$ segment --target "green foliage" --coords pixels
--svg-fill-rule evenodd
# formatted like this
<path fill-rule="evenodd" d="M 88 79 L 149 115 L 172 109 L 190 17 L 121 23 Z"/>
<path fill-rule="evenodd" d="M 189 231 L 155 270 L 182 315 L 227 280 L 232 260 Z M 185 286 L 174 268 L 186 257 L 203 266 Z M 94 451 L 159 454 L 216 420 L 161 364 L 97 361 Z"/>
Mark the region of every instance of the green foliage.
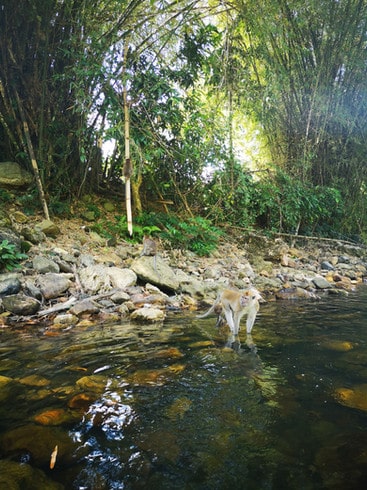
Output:
<path fill-rule="evenodd" d="M 235 226 L 247 227 L 251 226 L 254 220 L 249 212 L 252 199 L 253 189 L 254 184 L 250 174 L 245 173 L 237 163 L 232 166 L 226 166 L 224 170 L 215 172 L 204 194 L 204 205 L 208 210 L 208 216 L 217 223 L 228 223 Z"/>
<path fill-rule="evenodd" d="M 0 189 L 0 204 L 1 202 L 3 203 L 10 202 L 12 200 L 12 196 L 9 192 L 4 189 Z"/>
<path fill-rule="evenodd" d="M 141 242 L 144 235 L 152 235 L 162 230 L 159 227 L 154 225 L 147 225 L 140 221 L 133 225 L 133 237 L 129 236 L 126 216 L 118 215 L 114 217 L 114 222 L 104 219 L 98 221 L 92 225 L 91 229 L 96 232 L 101 236 L 109 240 L 111 239 L 122 238 L 128 241 L 137 242 Z"/>
<path fill-rule="evenodd" d="M 210 221 L 199 216 L 185 219 L 175 214 L 153 213 L 143 213 L 137 220 L 140 224 L 146 223 L 150 223 L 150 227 L 160 231 L 159 236 L 168 243 L 171 247 L 186 250 L 190 250 L 200 256 L 207 256 L 217 248 L 219 239 L 222 234 L 221 230 L 214 226 Z"/>
<path fill-rule="evenodd" d="M 284 172 L 279 171 L 256 183 L 251 204 L 252 213 L 256 219 L 258 224 L 272 231 L 292 233 L 313 233 L 317 232 L 324 235 L 330 234 L 332 229 L 337 229 L 340 225 L 340 219 L 344 211 L 344 207 L 341 194 L 337 189 L 319 186 L 314 187 L 288 175 Z"/>
<path fill-rule="evenodd" d="M 8 240 L 3 240 L 0 244 L 0 271 L 5 269 L 9 271 L 20 267 L 19 262 L 27 258 L 27 255 L 17 251 L 15 245 L 10 243 Z"/>
<path fill-rule="evenodd" d="M 218 241 L 222 233 L 219 229 L 212 225 L 210 221 L 201 217 L 195 217 L 184 220 L 175 215 L 167 215 L 162 219 L 161 223 L 164 228 L 160 236 L 164 239 L 168 241 L 173 248 L 187 249 L 195 253 L 200 256 L 207 256 L 217 248 Z"/>
<path fill-rule="evenodd" d="M 17 199 L 19 203 L 22 207 L 23 211 L 26 215 L 35 215 L 40 206 L 40 202 L 38 193 L 36 189 L 34 189 L 28 193 L 21 196 Z"/>

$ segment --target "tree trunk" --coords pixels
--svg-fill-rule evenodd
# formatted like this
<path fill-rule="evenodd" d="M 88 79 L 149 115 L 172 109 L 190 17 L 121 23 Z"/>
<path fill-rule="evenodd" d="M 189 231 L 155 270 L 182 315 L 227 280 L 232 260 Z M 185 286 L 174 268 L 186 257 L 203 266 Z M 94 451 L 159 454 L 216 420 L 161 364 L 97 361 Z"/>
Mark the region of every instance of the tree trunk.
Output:
<path fill-rule="evenodd" d="M 26 120 L 25 115 L 21 101 L 18 94 L 15 89 L 15 94 L 19 110 L 20 116 L 22 121 L 24 133 L 27 145 L 29 155 L 34 173 L 39 194 L 44 213 L 46 219 L 49 219 L 49 213 L 47 204 L 43 188 L 42 182 L 40 176 L 38 164 L 36 159 L 29 131 L 28 124 Z"/>

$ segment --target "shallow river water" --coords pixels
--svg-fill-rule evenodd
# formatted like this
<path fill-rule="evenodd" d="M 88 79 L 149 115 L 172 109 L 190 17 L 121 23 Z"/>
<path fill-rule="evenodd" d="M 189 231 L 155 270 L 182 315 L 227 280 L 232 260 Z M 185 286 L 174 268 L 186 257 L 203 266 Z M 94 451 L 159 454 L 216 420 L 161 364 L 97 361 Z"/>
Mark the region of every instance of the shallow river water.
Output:
<path fill-rule="evenodd" d="M 347 297 L 328 296 L 316 302 L 270 302 L 263 304 L 253 330 L 252 342 L 242 330 L 241 345 L 226 346 L 226 333 L 215 329 L 215 318 L 195 319 L 194 314 L 169 314 L 163 325 L 144 326 L 126 323 L 55 330 L 36 324 L 0 329 L 0 488 L 90 490 L 137 489 L 232 489 L 361 489 L 367 480 L 367 288 L 363 286 Z M 50 470 L 50 459 L 56 445 L 55 466 Z"/>

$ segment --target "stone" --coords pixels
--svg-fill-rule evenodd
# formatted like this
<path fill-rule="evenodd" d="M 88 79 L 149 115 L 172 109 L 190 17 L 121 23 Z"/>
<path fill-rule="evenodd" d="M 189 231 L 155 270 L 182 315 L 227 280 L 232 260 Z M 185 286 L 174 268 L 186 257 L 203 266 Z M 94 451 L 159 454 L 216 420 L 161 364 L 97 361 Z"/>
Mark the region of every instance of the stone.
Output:
<path fill-rule="evenodd" d="M 333 271 L 334 270 L 334 266 L 328 261 L 322 261 L 320 266 L 321 268 L 321 270 Z"/>
<path fill-rule="evenodd" d="M 317 289 L 328 289 L 332 287 L 332 284 L 325 279 L 324 277 L 320 276 L 315 276 L 312 280 L 313 283 Z"/>
<path fill-rule="evenodd" d="M 146 322 L 151 323 L 160 322 L 164 320 L 166 315 L 164 311 L 158 308 L 150 307 L 143 307 L 136 310 L 132 313 L 130 318 L 137 321 L 142 322 Z"/>
<path fill-rule="evenodd" d="M 36 255 L 33 259 L 32 263 L 33 267 L 37 272 L 42 273 L 49 273 L 47 272 L 55 273 L 59 273 L 60 271 L 59 265 L 57 263 L 50 259 L 41 255 Z"/>
<path fill-rule="evenodd" d="M 9 189 L 16 189 L 25 188 L 29 186 L 33 181 L 33 176 L 26 170 L 21 167 L 18 163 L 14 162 L 0 162 L 0 188 Z"/>
<path fill-rule="evenodd" d="M 56 426 L 68 423 L 75 421 L 75 417 L 69 412 L 64 409 L 60 408 L 53 409 L 47 410 L 38 414 L 34 416 L 34 421 L 39 424 L 45 426 Z"/>
<path fill-rule="evenodd" d="M 284 300 L 288 300 L 311 299 L 317 299 L 317 297 L 313 292 L 297 287 L 291 287 L 289 288 L 284 288 L 280 290 L 275 293 L 275 297 L 278 299 Z"/>
<path fill-rule="evenodd" d="M 33 244 L 38 244 L 45 241 L 46 240 L 46 236 L 42 231 L 35 228 L 31 228 L 27 226 L 22 228 L 21 232 L 25 240 L 29 240 L 28 241 Z"/>
<path fill-rule="evenodd" d="M 335 390 L 334 395 L 335 399 L 340 403 L 345 406 L 363 411 L 367 411 L 367 384 L 363 384 L 350 388 L 342 387 Z"/>
<path fill-rule="evenodd" d="M 60 230 L 58 226 L 52 221 L 50 220 L 44 220 L 40 223 L 38 223 L 35 227 L 35 229 L 42 232 L 47 236 L 51 237 L 55 237 L 59 235 L 60 234 Z"/>
<path fill-rule="evenodd" d="M 142 256 L 132 262 L 131 269 L 142 281 L 148 282 L 157 286 L 164 291 L 166 290 L 174 291 L 178 290 L 180 284 L 172 268 L 159 256 Z"/>
<path fill-rule="evenodd" d="M 129 269 L 121 269 L 117 267 L 110 267 L 100 264 L 95 264 L 80 270 L 79 275 L 80 281 L 84 289 L 89 293 L 96 294 L 94 293 L 107 291 L 114 288 L 119 289 L 124 289 L 135 284 L 137 280 L 136 273 Z"/>
<path fill-rule="evenodd" d="M 26 296 L 22 293 L 2 297 L 3 306 L 5 310 L 10 312 L 16 315 L 22 316 L 26 316 L 33 315 L 40 309 L 40 303 L 34 298 Z"/>
<path fill-rule="evenodd" d="M 37 277 L 37 285 L 40 289 L 45 299 L 50 299 L 57 298 L 70 288 L 72 284 L 68 274 L 45 273 L 44 275 Z"/>
<path fill-rule="evenodd" d="M 17 252 L 21 252 L 21 239 L 18 233 L 17 234 L 14 230 L 7 228 L 2 228 L 4 229 L 0 229 L 0 243 L 5 240 L 7 240 L 10 244 L 14 245 L 14 250 Z"/>
<path fill-rule="evenodd" d="M 85 299 L 85 300 L 80 301 L 73 306 L 73 307 L 68 311 L 74 315 L 78 316 L 78 317 L 83 315 L 84 314 L 94 314 L 99 313 L 100 309 L 93 301 L 89 299 Z"/>
<path fill-rule="evenodd" d="M 72 441 L 67 431 L 58 427 L 44 426 L 33 424 L 23 425 L 0 435 L 0 449 L 3 458 L 16 454 L 29 453 L 35 466 L 46 467 L 49 465 L 51 453 L 56 445 L 58 445 L 58 453 L 57 462 L 63 465 L 74 464 L 74 452 L 78 447 L 78 443 Z M 14 488 L 25 488 L 50 489 L 54 487 L 42 485 L 38 486 L 33 481 L 29 485 Z M 65 488 L 57 486 L 56 488 L 60 489 Z M 30 465 L 21 465 L 26 467 Z"/>
<path fill-rule="evenodd" d="M 65 314 L 60 314 L 55 317 L 53 321 L 54 326 L 55 325 L 71 325 L 76 324 L 78 320 L 77 316 L 71 313 L 63 313 Z"/>
<path fill-rule="evenodd" d="M 0 274 L 0 296 L 4 296 L 16 294 L 19 292 L 21 288 L 21 284 L 18 276 L 13 274 Z"/>
<path fill-rule="evenodd" d="M 50 381 L 46 378 L 42 376 L 35 374 L 33 374 L 20 379 L 19 378 L 19 382 L 24 385 L 29 386 L 44 387 L 49 385 Z"/>
<path fill-rule="evenodd" d="M 33 489 L 58 490 L 63 490 L 64 486 L 60 483 L 54 481 L 48 478 L 42 470 L 33 467 L 29 464 L 20 463 L 8 459 L 0 460 L 0 489 L 17 490 L 23 488 Z"/>
<path fill-rule="evenodd" d="M 9 214 L 3 209 L 0 209 L 0 228 L 11 228 L 12 224 Z"/>

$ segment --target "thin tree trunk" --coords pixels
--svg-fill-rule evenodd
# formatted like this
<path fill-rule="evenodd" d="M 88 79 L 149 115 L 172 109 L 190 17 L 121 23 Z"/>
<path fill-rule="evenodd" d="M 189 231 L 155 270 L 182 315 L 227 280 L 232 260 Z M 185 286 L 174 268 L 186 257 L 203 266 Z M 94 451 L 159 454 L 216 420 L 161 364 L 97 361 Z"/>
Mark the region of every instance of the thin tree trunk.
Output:
<path fill-rule="evenodd" d="M 133 166 L 130 157 L 130 129 L 129 108 L 127 96 L 127 84 L 126 80 L 123 80 L 124 84 L 123 93 L 124 110 L 125 128 L 125 162 L 123 171 L 125 179 L 125 198 L 127 218 L 128 233 L 131 237 L 133 233 L 132 213 L 131 198 L 131 178 L 133 170 Z M 123 76 L 126 71 L 126 66 L 128 50 L 128 41 L 125 41 L 124 54 L 124 61 Z"/>
<path fill-rule="evenodd" d="M 47 204 L 40 175 L 38 166 L 30 136 L 28 124 L 26 120 L 25 115 L 21 101 L 18 94 L 15 89 L 15 94 L 23 127 L 29 155 L 34 173 L 39 194 L 44 213 L 46 219 L 49 219 L 49 213 Z"/>

